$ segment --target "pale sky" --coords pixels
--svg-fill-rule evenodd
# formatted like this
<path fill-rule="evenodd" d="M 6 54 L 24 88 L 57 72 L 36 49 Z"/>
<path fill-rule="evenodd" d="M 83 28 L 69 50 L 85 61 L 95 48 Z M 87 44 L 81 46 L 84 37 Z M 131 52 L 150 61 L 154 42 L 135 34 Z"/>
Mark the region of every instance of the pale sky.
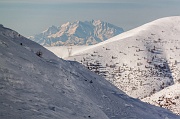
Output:
<path fill-rule="evenodd" d="M 120 27 L 121 27 L 126 31 L 134 28 L 156 19 L 163 17 L 174 16 L 180 16 L 180 0 L 0 0 L 0 24 L 4 24 L 3 25 L 17 31 L 21 34 L 25 36 L 30 36 L 39 33 L 43 31 L 50 26 L 54 25 L 59 26 L 67 22 L 73 22 L 78 20 L 83 21 L 89 21 L 93 19 L 96 20 L 100 19 L 100 20 L 108 22 Z"/>

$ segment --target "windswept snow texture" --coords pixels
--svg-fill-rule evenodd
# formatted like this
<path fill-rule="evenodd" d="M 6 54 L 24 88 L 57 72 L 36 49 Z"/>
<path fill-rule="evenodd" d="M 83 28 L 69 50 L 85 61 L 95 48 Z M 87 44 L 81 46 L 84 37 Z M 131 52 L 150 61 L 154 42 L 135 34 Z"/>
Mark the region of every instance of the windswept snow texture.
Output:
<path fill-rule="evenodd" d="M 113 25 L 109 23 L 104 22 L 99 20 L 94 20 L 90 21 L 84 21 L 86 22 L 77 21 L 73 23 L 67 22 L 69 23 L 63 24 L 63 25 L 59 27 L 53 26 L 49 27 L 48 29 L 41 33 L 34 36 L 30 36 L 29 38 L 34 41 L 44 46 L 59 46 L 78 45 L 89 45 L 96 44 L 98 43 L 106 40 L 123 32 L 123 29 L 119 27 Z"/>
<path fill-rule="evenodd" d="M 148 97 L 157 92 L 167 87 L 172 86 L 172 88 L 174 84 L 180 83 L 180 19 L 179 15 L 174 17 L 162 18 L 127 32 L 121 34 L 103 42 L 96 45 L 91 46 L 81 51 L 74 53 L 70 57 L 65 59 L 74 60 L 80 62 L 84 65 L 89 69 L 104 77 L 130 96 L 141 99 Z M 173 108 L 169 110 L 171 110 L 178 114 L 180 113 L 180 106 L 175 104 L 176 108 L 176 112 Z M 180 90 L 179 86 L 176 90 Z M 177 95 L 180 95 L 179 91 Z"/>
<path fill-rule="evenodd" d="M 58 58 L 50 52 L 45 49 L 41 46 L 23 37 L 16 32 L 6 28 L 5 29 L 1 24 L 0 29 L 0 98 L 0 119 L 179 119 L 179 116 L 173 114 L 165 109 L 157 107 L 144 103 L 137 99 L 130 98 L 125 94 L 107 81 L 94 73 L 88 70 L 76 62 L 69 62 Z M 43 55 L 37 55 L 35 51 L 41 51 Z"/>

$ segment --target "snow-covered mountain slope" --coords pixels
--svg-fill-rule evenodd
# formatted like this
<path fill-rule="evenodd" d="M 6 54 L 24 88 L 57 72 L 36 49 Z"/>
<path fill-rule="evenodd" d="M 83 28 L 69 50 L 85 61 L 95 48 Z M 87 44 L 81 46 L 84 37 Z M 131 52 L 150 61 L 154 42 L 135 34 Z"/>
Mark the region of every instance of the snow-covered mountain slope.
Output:
<path fill-rule="evenodd" d="M 0 98 L 0 118 L 3 119 L 121 119 L 131 119 L 129 118 L 138 119 L 179 119 L 179 117 L 164 109 L 144 103 L 139 100 L 131 98 L 104 79 L 92 72 L 91 72 L 76 62 L 69 62 L 58 58 L 53 54 L 34 42 L 27 39 L 20 35 L 16 32 L 6 28 L 5 29 L 1 24 L 0 29 Z M 41 50 L 41 55 L 35 52 Z"/>
<path fill-rule="evenodd" d="M 119 27 L 113 25 L 109 23 L 98 20 L 93 20 L 91 21 L 84 21 L 86 22 L 77 21 L 73 23 L 69 23 L 69 22 L 59 27 L 53 26 L 49 27 L 48 29 L 41 33 L 34 36 L 30 36 L 29 38 L 34 41 L 44 46 L 51 46 L 78 45 L 89 45 L 96 44 L 98 43 L 106 40 L 123 32 L 123 29 Z"/>
<path fill-rule="evenodd" d="M 80 62 L 84 65 L 89 69 L 104 77 L 126 93 L 130 96 L 141 99 L 145 98 L 167 87 L 180 82 L 179 76 L 180 72 L 180 38 L 180 19 L 179 15 L 174 17 L 170 17 L 159 19 L 150 23 L 144 25 L 132 30 L 121 34 L 103 42 L 92 46 L 90 46 L 85 49 L 75 53 L 65 59 L 74 60 Z M 177 108 L 180 109 L 180 107 Z"/>
<path fill-rule="evenodd" d="M 89 46 L 54 46 L 50 47 L 44 47 L 47 49 L 52 52 L 57 56 L 64 59 L 70 56 L 72 55 L 70 54 L 73 54 L 82 50 L 88 47 L 91 47 Z"/>
<path fill-rule="evenodd" d="M 151 96 L 144 99 L 142 100 L 144 101 L 154 105 L 166 108 L 170 110 L 179 115 L 180 115 L 180 110 L 179 112 L 180 108 L 180 83 L 176 83 L 178 84 L 175 84 L 164 89 L 156 93 Z"/>

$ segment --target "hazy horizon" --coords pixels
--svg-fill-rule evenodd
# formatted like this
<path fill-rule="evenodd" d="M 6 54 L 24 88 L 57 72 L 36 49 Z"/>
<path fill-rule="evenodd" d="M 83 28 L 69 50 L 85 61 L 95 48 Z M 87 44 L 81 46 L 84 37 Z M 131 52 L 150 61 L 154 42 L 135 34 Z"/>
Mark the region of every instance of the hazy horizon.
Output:
<path fill-rule="evenodd" d="M 96 20 L 100 20 L 111 23 L 117 26 L 121 27 L 126 31 L 134 28 L 156 19 L 164 17 L 173 16 L 180 16 L 180 11 L 179 4 L 180 6 L 180 1 L 176 0 L 154 0 L 150 1 L 136 0 L 113 0 L 109 2 L 108 0 L 50 0 L 44 0 L 40 1 L 30 0 L 32 1 L 26 0 L 0 0 L 0 13 L 1 15 L 0 24 L 2 24 L 6 27 L 12 28 L 12 29 L 17 31 L 21 34 L 25 36 L 29 36 L 34 35 L 43 31 L 50 26 L 54 25 L 59 26 L 67 22 L 73 22 L 77 20 L 84 21 L 89 21 L 93 19 Z"/>

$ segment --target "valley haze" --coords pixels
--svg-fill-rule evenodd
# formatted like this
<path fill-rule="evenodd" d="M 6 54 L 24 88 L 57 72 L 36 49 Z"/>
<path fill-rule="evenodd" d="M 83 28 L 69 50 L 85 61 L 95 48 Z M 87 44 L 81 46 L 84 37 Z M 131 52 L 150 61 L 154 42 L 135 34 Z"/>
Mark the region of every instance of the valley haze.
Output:
<path fill-rule="evenodd" d="M 134 28 L 159 18 L 170 16 L 180 15 L 180 0 L 39 0 L 41 1 L 33 0 L 0 0 L 0 12 L 1 16 L 0 23 L 10 28 L 15 29 L 26 37 L 30 36 L 34 36 L 35 34 L 39 33 L 50 26 L 55 25 L 53 26 L 58 26 L 67 22 L 72 22 L 77 20 L 82 21 L 89 21 L 93 19 L 99 19 L 103 21 L 111 23 L 117 26 L 121 27 L 126 31 Z"/>

